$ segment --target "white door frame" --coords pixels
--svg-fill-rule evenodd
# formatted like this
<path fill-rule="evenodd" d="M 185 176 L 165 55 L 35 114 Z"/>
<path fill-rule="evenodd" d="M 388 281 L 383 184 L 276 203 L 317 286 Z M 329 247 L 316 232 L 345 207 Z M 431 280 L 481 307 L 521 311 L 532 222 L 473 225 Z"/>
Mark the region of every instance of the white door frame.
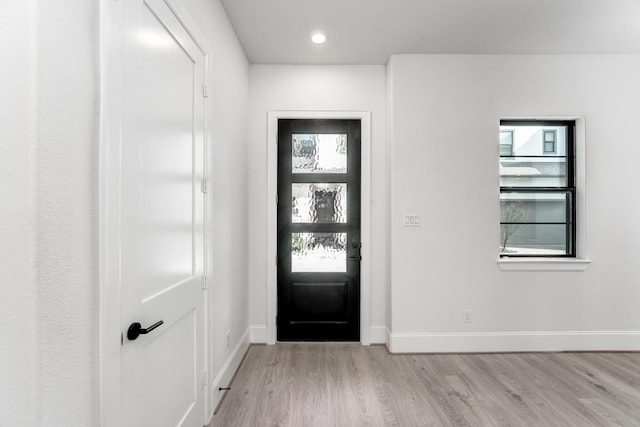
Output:
<path fill-rule="evenodd" d="M 123 1 L 100 0 L 100 115 L 98 193 L 99 281 L 99 422 L 101 427 L 122 426 L 121 385 L 121 320 L 122 316 L 119 250 L 121 226 L 119 221 L 120 209 L 120 169 L 122 112 L 122 76 L 123 68 L 122 53 L 124 10 Z M 163 0 L 199 48 L 205 59 L 205 84 L 208 84 L 211 67 L 211 50 L 193 22 L 178 4 L 178 0 Z M 211 246 L 211 194 L 206 192 L 204 203 L 204 266 L 205 276 L 211 277 L 211 263 L 208 258 Z M 205 352 L 204 357 L 206 369 L 211 372 L 211 359 L 209 350 L 211 323 L 211 294 L 206 289 L 203 293 L 204 303 L 204 327 L 203 334 Z M 211 125 L 209 100 L 204 98 L 204 175 L 208 180 L 211 175 L 210 143 Z M 212 406 L 209 385 L 206 385 L 203 393 L 204 401 L 203 426 L 208 421 Z"/>
<path fill-rule="evenodd" d="M 277 192 L 277 137 L 278 119 L 355 119 L 361 121 L 361 239 L 362 247 L 361 252 L 362 258 L 360 280 L 360 341 L 362 345 L 370 345 L 371 293 L 371 121 L 371 111 L 290 111 L 270 110 L 268 114 L 267 181 L 267 328 L 267 344 L 275 344 L 277 333 L 276 327 L 277 301 L 277 210 L 276 202 Z"/>

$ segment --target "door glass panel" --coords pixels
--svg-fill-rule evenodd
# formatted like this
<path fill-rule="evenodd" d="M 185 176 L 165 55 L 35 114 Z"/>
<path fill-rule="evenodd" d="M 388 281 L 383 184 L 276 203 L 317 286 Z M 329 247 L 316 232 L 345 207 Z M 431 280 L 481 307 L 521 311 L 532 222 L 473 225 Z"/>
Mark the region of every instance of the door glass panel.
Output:
<path fill-rule="evenodd" d="M 292 233 L 291 250 L 292 272 L 346 272 L 346 251 L 347 233 Z"/>
<path fill-rule="evenodd" d="M 292 134 L 292 173 L 347 173 L 347 134 Z"/>
<path fill-rule="evenodd" d="M 346 223 L 347 197 L 347 183 L 294 183 L 292 186 L 292 223 Z"/>

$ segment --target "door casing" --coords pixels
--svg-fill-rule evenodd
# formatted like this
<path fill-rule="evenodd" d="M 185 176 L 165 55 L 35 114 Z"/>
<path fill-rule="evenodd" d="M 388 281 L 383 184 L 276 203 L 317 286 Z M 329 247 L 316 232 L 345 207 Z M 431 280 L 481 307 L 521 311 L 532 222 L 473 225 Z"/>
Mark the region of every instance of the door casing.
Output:
<path fill-rule="evenodd" d="M 267 336 L 262 340 L 270 344 L 276 344 L 277 288 L 277 208 L 276 202 L 277 192 L 277 132 L 279 119 L 355 119 L 361 121 L 361 241 L 362 245 L 361 254 L 362 258 L 360 276 L 360 341 L 362 345 L 370 345 L 371 309 L 371 133 L 371 111 L 322 111 L 302 110 L 298 111 L 286 110 L 270 110 L 268 114 L 267 181 L 267 308 Z"/>
<path fill-rule="evenodd" d="M 123 65 L 122 42 L 124 35 L 123 1 L 100 0 L 100 88 L 101 92 L 100 109 L 98 193 L 99 307 L 99 399 L 99 422 L 101 426 L 122 426 L 121 381 L 121 285 L 119 279 L 119 237 L 121 231 L 119 221 L 120 207 L 120 143 Z M 195 25 L 181 7 L 178 0 L 163 0 L 203 53 L 205 60 L 204 80 L 208 84 L 211 67 L 211 49 Z M 207 256 L 211 251 L 211 216 L 210 212 L 211 194 L 206 193 L 204 203 L 204 275 L 211 278 L 211 264 Z M 210 341 L 211 329 L 211 293 L 206 290 L 203 294 L 204 302 L 204 327 L 205 367 L 211 373 Z M 211 125 L 209 101 L 204 99 L 204 177 L 211 177 L 210 146 L 210 133 Z M 205 386 L 203 421 L 212 414 L 212 394 L 209 386 Z"/>

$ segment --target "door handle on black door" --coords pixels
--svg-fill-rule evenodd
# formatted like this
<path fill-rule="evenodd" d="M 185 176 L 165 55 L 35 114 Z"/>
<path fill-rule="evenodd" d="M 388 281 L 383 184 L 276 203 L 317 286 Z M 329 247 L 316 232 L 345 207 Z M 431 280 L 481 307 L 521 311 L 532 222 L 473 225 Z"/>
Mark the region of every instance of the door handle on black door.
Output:
<path fill-rule="evenodd" d="M 357 255 L 353 256 L 348 256 L 347 259 L 350 260 L 356 260 L 360 261 L 362 260 L 362 256 L 360 254 L 360 250 L 362 246 L 362 244 L 357 242 L 352 242 L 352 248 L 354 248 Z"/>
<path fill-rule="evenodd" d="M 163 324 L 163 320 L 161 320 L 147 328 L 142 328 L 140 323 L 135 322 L 130 325 L 127 332 L 127 338 L 131 341 L 135 340 L 141 335 L 149 333 Z"/>

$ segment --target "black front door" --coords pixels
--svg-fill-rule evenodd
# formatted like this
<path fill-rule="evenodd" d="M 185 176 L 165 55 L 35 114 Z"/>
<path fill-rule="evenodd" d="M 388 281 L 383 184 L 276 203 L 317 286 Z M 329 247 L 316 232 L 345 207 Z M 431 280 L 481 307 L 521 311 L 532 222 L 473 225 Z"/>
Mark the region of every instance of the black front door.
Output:
<path fill-rule="evenodd" d="M 277 338 L 281 341 L 293 340 L 322 341 L 360 341 L 360 198 L 361 176 L 360 168 L 361 148 L 359 120 L 280 120 L 278 124 L 278 305 Z"/>

